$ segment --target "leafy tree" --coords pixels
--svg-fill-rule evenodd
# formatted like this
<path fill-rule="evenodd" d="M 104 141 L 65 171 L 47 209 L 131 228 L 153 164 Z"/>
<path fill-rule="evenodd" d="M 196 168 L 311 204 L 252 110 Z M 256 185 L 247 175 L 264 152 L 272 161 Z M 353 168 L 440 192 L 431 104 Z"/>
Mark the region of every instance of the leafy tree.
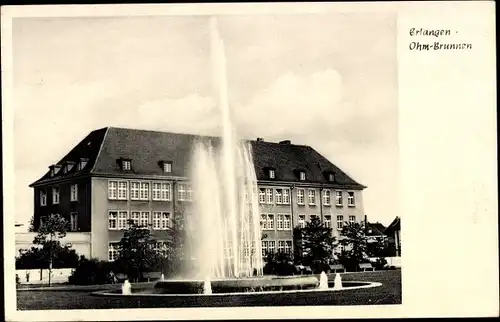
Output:
<path fill-rule="evenodd" d="M 38 233 L 32 242 L 36 245 L 41 245 L 43 250 L 42 255 L 44 260 L 48 261 L 49 273 L 49 279 L 48 284 L 51 285 L 51 274 L 53 266 L 53 262 L 58 253 L 62 248 L 60 241 L 60 239 L 64 238 L 68 229 L 69 225 L 65 218 L 58 214 L 52 214 L 39 226 Z"/>
<path fill-rule="evenodd" d="M 123 264 L 129 278 L 136 281 L 141 279 L 145 271 L 154 267 L 157 267 L 161 259 L 158 253 L 155 249 L 156 241 L 147 227 L 142 226 L 135 224 L 133 220 L 128 220 L 129 228 L 124 231 L 124 235 L 119 243 L 119 256 L 118 260 Z"/>
<path fill-rule="evenodd" d="M 16 269 L 41 269 L 48 268 L 47 258 L 49 258 L 50 249 L 51 245 L 47 243 L 41 247 L 33 247 L 29 249 L 20 250 L 19 256 L 16 259 Z M 52 253 L 54 254 L 53 261 L 53 268 L 74 268 L 78 262 L 78 256 L 75 250 L 70 247 L 72 246 L 62 246 L 58 244 L 52 245 Z"/>
<path fill-rule="evenodd" d="M 347 270 L 356 270 L 359 264 L 367 261 L 367 241 L 366 239 L 364 223 L 349 222 L 345 222 L 342 229 L 339 244 L 344 247 L 343 253 L 339 256 L 341 263 L 345 266 Z"/>
<path fill-rule="evenodd" d="M 332 258 L 335 239 L 332 235 L 332 228 L 326 227 L 323 225 L 318 217 L 313 217 L 313 219 L 307 223 L 304 228 L 297 228 L 295 234 L 299 237 L 301 242 L 295 245 L 301 248 L 297 253 L 300 253 L 299 257 L 302 262 L 302 264 L 310 266 L 316 266 L 319 264 L 325 264 Z"/>

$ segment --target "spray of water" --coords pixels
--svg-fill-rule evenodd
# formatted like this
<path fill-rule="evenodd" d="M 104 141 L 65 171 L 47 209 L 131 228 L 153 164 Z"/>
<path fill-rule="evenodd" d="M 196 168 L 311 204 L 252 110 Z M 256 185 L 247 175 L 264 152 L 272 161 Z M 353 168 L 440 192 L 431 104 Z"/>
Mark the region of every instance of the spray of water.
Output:
<path fill-rule="evenodd" d="M 196 277 L 243 277 L 262 274 L 263 261 L 261 248 L 260 215 L 258 203 L 257 182 L 250 144 L 239 139 L 233 124 L 228 99 L 225 53 L 223 39 L 220 37 L 216 18 L 211 18 L 210 27 L 214 90 L 217 95 L 218 103 L 221 112 L 222 136 L 221 142 L 213 142 L 209 140 L 200 140 L 195 143 L 192 158 L 192 180 L 194 203 L 194 216 L 191 224 L 197 238 L 194 243 L 195 273 Z"/>

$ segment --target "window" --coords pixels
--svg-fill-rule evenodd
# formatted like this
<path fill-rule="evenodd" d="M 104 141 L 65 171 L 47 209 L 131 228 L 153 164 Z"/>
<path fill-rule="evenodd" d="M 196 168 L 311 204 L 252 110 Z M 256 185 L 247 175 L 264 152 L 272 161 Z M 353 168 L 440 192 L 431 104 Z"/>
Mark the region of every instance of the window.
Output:
<path fill-rule="evenodd" d="M 77 212 L 74 212 L 70 213 L 70 230 L 73 231 L 77 231 L 78 229 L 78 214 Z"/>
<path fill-rule="evenodd" d="M 44 226 L 42 225 L 46 222 L 47 218 L 46 216 L 41 216 L 40 219 L 40 226 Z"/>
<path fill-rule="evenodd" d="M 138 226 L 140 222 L 140 212 L 134 211 L 132 213 L 131 211 L 130 219 L 133 223 L 134 225 Z"/>
<path fill-rule="evenodd" d="M 149 200 L 149 183 L 147 182 L 141 182 L 140 185 L 140 200 Z"/>
<path fill-rule="evenodd" d="M 275 170 L 271 169 L 269 171 L 269 178 L 271 179 L 275 179 Z"/>
<path fill-rule="evenodd" d="M 268 241 L 262 241 L 262 256 L 265 257 L 267 253 L 268 245 Z"/>
<path fill-rule="evenodd" d="M 250 258 L 250 245 L 248 243 L 244 243 L 243 252 L 244 257 L 246 258 Z"/>
<path fill-rule="evenodd" d="M 156 253 L 161 253 L 165 254 L 168 249 L 168 242 L 164 241 L 157 241 L 154 245 L 154 251 L 158 252 Z"/>
<path fill-rule="evenodd" d="M 317 215 L 310 215 L 310 222 L 311 222 L 319 218 L 319 216 Z"/>
<path fill-rule="evenodd" d="M 277 230 L 283 230 L 283 219 L 284 219 L 282 214 L 279 214 L 278 213 L 276 222 Z"/>
<path fill-rule="evenodd" d="M 47 193 L 45 189 L 41 189 L 40 192 L 40 205 L 42 206 L 46 206 L 47 204 Z"/>
<path fill-rule="evenodd" d="M 284 229 L 286 230 L 290 230 L 291 228 L 291 216 L 289 215 L 284 215 Z"/>
<path fill-rule="evenodd" d="M 191 187 L 189 184 L 179 184 L 178 187 L 178 199 L 181 201 L 191 201 L 192 196 L 192 192 Z"/>
<path fill-rule="evenodd" d="M 352 215 L 350 215 L 349 218 L 349 222 L 351 223 L 355 223 L 356 219 L 356 217 Z"/>
<path fill-rule="evenodd" d="M 340 244 L 339 246 L 338 244 L 338 251 L 341 255 L 343 253 L 345 249 L 344 245 Z"/>
<path fill-rule="evenodd" d="M 285 243 L 285 253 L 290 254 L 292 253 L 292 241 L 290 240 L 286 240 Z"/>
<path fill-rule="evenodd" d="M 119 250 L 119 243 L 109 243 L 108 246 L 108 261 L 115 261 L 117 258 L 118 260 Z"/>
<path fill-rule="evenodd" d="M 267 230 L 274 230 L 274 215 L 272 214 L 268 214 L 267 217 Z"/>
<path fill-rule="evenodd" d="M 59 204 L 60 195 L 60 191 L 59 187 L 56 187 L 52 188 L 52 203 L 55 204 Z"/>
<path fill-rule="evenodd" d="M 163 172 L 168 173 L 172 172 L 172 163 L 170 162 L 163 162 Z"/>
<path fill-rule="evenodd" d="M 316 201 L 315 196 L 315 190 L 310 189 L 309 191 L 308 189 L 308 201 L 309 205 L 314 205 L 316 204 L 315 199 Z"/>
<path fill-rule="evenodd" d="M 125 170 L 131 170 L 131 161 L 129 160 L 122 160 L 122 169 Z"/>
<path fill-rule="evenodd" d="M 268 253 L 274 254 L 275 252 L 275 248 L 276 244 L 275 246 L 276 242 L 274 241 L 268 241 Z"/>
<path fill-rule="evenodd" d="M 141 225 L 139 226 L 147 227 L 149 226 L 149 222 L 150 214 L 149 212 L 141 212 L 139 224 Z"/>
<path fill-rule="evenodd" d="M 290 190 L 288 189 L 284 189 L 282 190 L 283 198 L 283 204 L 290 204 Z"/>
<path fill-rule="evenodd" d="M 269 188 L 266 188 L 266 201 L 268 204 L 272 204 L 273 202 L 273 189 Z"/>
<path fill-rule="evenodd" d="M 325 190 L 323 190 L 323 205 L 328 206 L 332 205 L 331 204 L 331 191 L 327 189 Z"/>
<path fill-rule="evenodd" d="M 118 196 L 117 196 L 119 200 L 127 200 L 128 184 L 128 182 L 126 181 L 119 181 L 118 184 Z"/>
<path fill-rule="evenodd" d="M 259 188 L 259 203 L 265 203 L 265 189 L 261 188 L 260 190 Z"/>
<path fill-rule="evenodd" d="M 140 187 L 140 183 L 138 182 L 131 182 L 130 185 L 130 196 L 131 200 L 139 200 L 140 198 L 140 193 L 139 195 Z"/>
<path fill-rule="evenodd" d="M 343 202 L 342 191 L 337 191 L 335 192 L 336 202 L 336 206 L 343 206 Z"/>
<path fill-rule="evenodd" d="M 128 185 L 127 181 L 108 181 L 108 199 L 115 200 L 126 200 L 127 198 L 127 189 Z"/>
<path fill-rule="evenodd" d="M 260 225 L 262 230 L 265 230 L 267 226 L 267 216 L 266 214 L 262 214 L 261 216 Z"/>
<path fill-rule="evenodd" d="M 158 230 L 165 230 L 171 227 L 171 222 L 170 213 L 168 212 L 154 212 L 153 215 L 153 229 Z"/>
<path fill-rule="evenodd" d="M 285 241 L 283 240 L 279 240 L 278 243 L 278 253 L 284 253 L 285 251 Z"/>
<path fill-rule="evenodd" d="M 355 205 L 355 201 L 354 192 L 348 192 L 348 206 L 350 207 L 354 207 Z"/>
<path fill-rule="evenodd" d="M 301 171 L 299 175 L 299 177 L 301 181 L 305 181 L 306 179 L 306 173 L 303 171 Z"/>
<path fill-rule="evenodd" d="M 328 175 L 328 181 L 333 182 L 334 182 L 334 175 L 335 174 L 331 173 L 329 174 Z"/>
<path fill-rule="evenodd" d="M 343 215 L 337 215 L 337 228 L 338 230 L 342 230 L 343 226 Z"/>
<path fill-rule="evenodd" d="M 300 205 L 304 205 L 304 189 L 298 189 L 297 192 L 297 203 Z"/>
<path fill-rule="evenodd" d="M 77 201 L 78 199 L 78 185 L 76 184 L 72 184 L 70 187 L 70 200 L 73 201 Z"/>
<path fill-rule="evenodd" d="M 299 215 L 298 218 L 298 226 L 301 228 L 305 228 L 305 215 Z"/>
<path fill-rule="evenodd" d="M 153 183 L 152 188 L 152 199 L 156 201 L 170 201 L 171 196 L 170 189 L 170 183 Z"/>
<path fill-rule="evenodd" d="M 127 219 L 128 215 L 127 211 L 120 211 L 118 212 L 117 229 L 119 230 L 123 230 L 127 228 Z"/>
<path fill-rule="evenodd" d="M 283 200 L 282 189 L 276 189 L 275 194 L 276 204 L 282 204 L 283 202 Z"/>
<path fill-rule="evenodd" d="M 324 218 L 324 227 L 329 228 L 331 228 L 331 216 L 329 215 L 325 215 Z"/>
<path fill-rule="evenodd" d="M 108 228 L 111 230 L 116 230 L 117 228 L 117 222 L 118 212 L 116 211 L 110 211 L 108 217 Z"/>

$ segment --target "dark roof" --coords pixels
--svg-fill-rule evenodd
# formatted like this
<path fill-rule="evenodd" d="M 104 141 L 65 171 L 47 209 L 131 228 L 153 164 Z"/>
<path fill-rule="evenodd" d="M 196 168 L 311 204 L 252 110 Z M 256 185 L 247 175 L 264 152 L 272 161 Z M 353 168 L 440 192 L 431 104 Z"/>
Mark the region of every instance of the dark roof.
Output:
<path fill-rule="evenodd" d="M 393 233 L 393 232 L 397 230 L 401 230 L 400 223 L 401 222 L 400 217 L 397 216 L 393 221 L 386 229 L 384 233 L 387 235 L 389 235 Z"/>
<path fill-rule="evenodd" d="M 77 161 L 81 158 L 89 158 L 87 167 L 78 173 L 87 174 L 123 174 L 118 159 L 132 159 L 131 173 L 141 175 L 164 175 L 161 165 L 161 161 L 172 161 L 172 167 L 171 176 L 182 177 L 188 177 L 190 159 L 193 145 L 196 140 L 211 141 L 216 146 L 220 144 L 221 138 L 189 134 L 171 133 L 154 131 L 109 127 L 93 131 L 62 159 L 58 164 L 70 160 Z M 334 184 L 343 185 L 353 189 L 362 189 L 367 188 L 358 183 L 320 154 L 309 146 L 291 144 L 287 142 L 283 143 L 276 143 L 261 141 L 248 141 L 252 144 L 253 157 L 258 180 L 268 180 L 292 182 Z M 275 169 L 275 179 L 269 179 L 265 169 Z M 306 181 L 300 181 L 297 170 L 306 171 Z M 53 178 L 58 177 L 76 175 L 75 168 L 65 175 L 61 172 Z M 42 183 L 51 177 L 48 171 L 43 177 L 33 184 Z M 328 182 L 328 173 L 334 173 L 334 182 Z"/>
<path fill-rule="evenodd" d="M 385 229 L 386 229 L 383 224 L 376 222 L 378 223 L 367 223 L 367 228 L 366 235 L 371 236 L 379 236 L 384 235 Z"/>

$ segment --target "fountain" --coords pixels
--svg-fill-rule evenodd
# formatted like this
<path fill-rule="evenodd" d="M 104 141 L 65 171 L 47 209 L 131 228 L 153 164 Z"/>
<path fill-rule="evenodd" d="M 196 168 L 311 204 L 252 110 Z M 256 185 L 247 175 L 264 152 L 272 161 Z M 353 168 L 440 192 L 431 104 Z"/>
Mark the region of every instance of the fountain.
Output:
<path fill-rule="evenodd" d="M 324 289 L 328 289 L 328 278 L 325 272 L 323 270 L 320 275 L 319 286 L 318 288 L 324 290 Z"/>
<path fill-rule="evenodd" d="M 163 281 L 164 281 L 164 274 L 162 273 L 160 277 L 160 280 Z"/>
<path fill-rule="evenodd" d="M 336 275 L 334 281 L 334 285 L 333 289 L 335 290 L 339 290 L 343 288 L 341 276 L 339 273 L 336 273 Z"/>
<path fill-rule="evenodd" d="M 135 297 L 169 296 L 202 296 L 249 295 L 253 294 L 325 291 L 334 291 L 329 287 L 327 275 L 322 271 L 319 281 L 315 275 L 281 276 L 264 276 L 261 242 L 260 217 L 257 181 L 250 144 L 239 139 L 232 123 L 228 101 L 224 45 L 218 31 L 216 18 L 211 18 L 210 27 L 214 72 L 214 83 L 221 112 L 222 128 L 222 139 L 199 139 L 194 142 L 190 174 L 193 190 L 193 217 L 186 221 L 186 228 L 191 234 L 187 239 L 193 260 L 189 265 L 193 269 L 185 272 L 179 280 L 165 279 L 163 274 L 152 290 L 136 292 Z M 342 288 L 339 274 L 335 280 L 335 288 L 349 289 L 380 286 L 380 283 L 348 282 Z M 127 279 L 122 288 L 122 292 L 95 292 L 97 296 L 116 296 L 131 295 L 131 286 Z"/>
<path fill-rule="evenodd" d="M 125 280 L 123 284 L 121 289 L 122 293 L 122 295 L 130 295 L 131 293 L 131 285 L 128 279 L 126 280 Z"/>

